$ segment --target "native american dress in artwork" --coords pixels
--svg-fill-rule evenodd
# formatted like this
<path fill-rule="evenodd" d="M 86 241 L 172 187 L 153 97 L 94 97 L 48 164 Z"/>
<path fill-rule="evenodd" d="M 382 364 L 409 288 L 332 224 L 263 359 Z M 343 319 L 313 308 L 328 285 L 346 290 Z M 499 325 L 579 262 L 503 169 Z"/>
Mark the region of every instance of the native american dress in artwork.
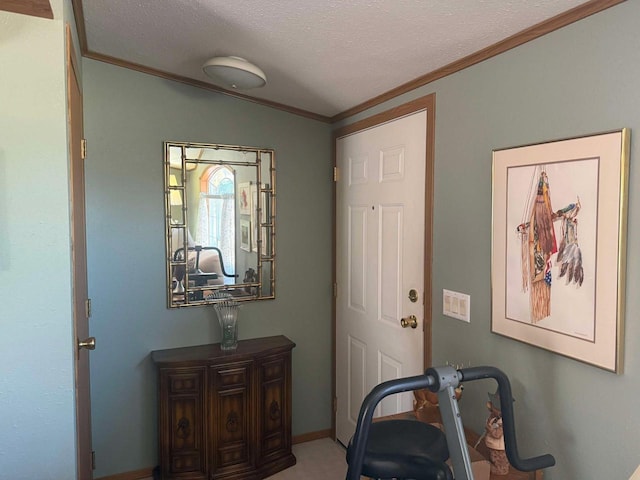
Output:
<path fill-rule="evenodd" d="M 521 240 L 522 280 L 522 290 L 530 292 L 530 303 L 531 319 L 534 324 L 551 315 L 552 256 L 557 253 L 556 262 L 561 265 L 559 277 L 566 277 L 566 283 L 574 282 L 577 286 L 581 286 L 584 278 L 581 253 L 577 241 L 577 214 L 580 209 L 579 201 L 554 212 L 552 208 L 549 181 L 544 169 L 539 175 L 533 199 L 525 208 L 526 220 L 516 228 Z M 562 221 L 562 237 L 558 248 L 554 226 L 555 221 Z"/>

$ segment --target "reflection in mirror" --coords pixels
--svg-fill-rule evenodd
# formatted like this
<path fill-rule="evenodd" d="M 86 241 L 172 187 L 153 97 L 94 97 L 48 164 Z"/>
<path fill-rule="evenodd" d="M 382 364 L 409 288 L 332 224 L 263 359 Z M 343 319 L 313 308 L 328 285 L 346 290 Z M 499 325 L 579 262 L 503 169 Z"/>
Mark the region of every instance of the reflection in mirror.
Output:
<path fill-rule="evenodd" d="M 177 142 L 165 142 L 165 197 L 167 264 L 167 295 L 169 308 L 209 304 L 231 296 L 238 301 L 275 298 L 275 170 L 273 150 L 247 147 Z"/>

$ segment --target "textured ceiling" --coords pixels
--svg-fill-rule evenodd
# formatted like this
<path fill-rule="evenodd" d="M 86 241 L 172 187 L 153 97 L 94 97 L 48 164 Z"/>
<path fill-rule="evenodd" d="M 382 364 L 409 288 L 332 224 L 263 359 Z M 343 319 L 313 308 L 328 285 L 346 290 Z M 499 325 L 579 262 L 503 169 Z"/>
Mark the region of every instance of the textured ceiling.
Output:
<path fill-rule="evenodd" d="M 267 74 L 267 87 L 246 92 L 248 95 L 330 117 L 500 41 L 525 29 L 587 2 L 581 0 L 205 0 L 82 0 L 88 51 L 207 83 L 213 83 L 202 71 L 201 65 L 212 56 L 231 55 L 243 57 L 256 64 Z"/>

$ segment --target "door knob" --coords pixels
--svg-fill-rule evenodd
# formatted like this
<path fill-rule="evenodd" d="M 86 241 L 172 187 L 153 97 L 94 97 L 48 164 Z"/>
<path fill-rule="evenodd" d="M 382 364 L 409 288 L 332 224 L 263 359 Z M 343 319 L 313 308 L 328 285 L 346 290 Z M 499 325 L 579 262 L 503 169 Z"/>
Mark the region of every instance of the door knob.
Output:
<path fill-rule="evenodd" d="M 405 328 L 410 327 L 414 329 L 417 328 L 417 323 L 418 325 L 417 319 L 415 315 L 410 315 L 410 316 L 406 318 L 402 318 L 400 322 L 402 327 Z"/>
<path fill-rule="evenodd" d="M 94 350 L 96 347 L 96 341 L 95 337 L 89 337 L 83 341 L 78 341 L 78 349 L 80 349 L 84 348 L 88 350 Z"/>

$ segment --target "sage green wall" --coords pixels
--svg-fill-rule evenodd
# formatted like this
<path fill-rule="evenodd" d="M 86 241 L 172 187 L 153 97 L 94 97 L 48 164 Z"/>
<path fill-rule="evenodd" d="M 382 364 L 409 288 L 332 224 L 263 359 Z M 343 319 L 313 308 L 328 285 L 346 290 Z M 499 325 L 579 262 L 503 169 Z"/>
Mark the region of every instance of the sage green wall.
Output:
<path fill-rule="evenodd" d="M 66 116 L 65 21 L 74 22 L 68 15 L 68 2 L 52 0 L 54 20 L 38 18 L 0 11 L 0 306 L 0 470 L 0 477 L 15 480 L 49 479 L 54 480 L 76 478 L 74 367 L 75 349 L 72 317 L 69 191 Z"/>
<path fill-rule="evenodd" d="M 93 308 L 91 327 L 99 345 L 91 356 L 93 434 L 97 465 L 95 477 L 150 467 L 157 464 L 157 442 L 156 375 L 148 353 L 153 350 L 219 341 L 219 328 L 212 309 L 205 307 L 167 310 L 165 294 L 163 168 L 163 140 L 192 141 L 270 147 L 275 149 L 277 172 L 277 299 L 243 305 L 240 312 L 239 336 L 245 338 L 284 334 L 298 344 L 293 354 L 293 435 L 328 429 L 331 423 L 331 145 L 329 125 L 240 100 L 95 61 L 83 59 L 85 122 L 85 135 L 88 141 L 86 172 L 89 289 Z"/>
<path fill-rule="evenodd" d="M 513 381 L 521 454 L 528 455 L 550 452 L 556 456 L 557 466 L 544 473 L 548 480 L 628 479 L 640 462 L 640 411 L 636 406 L 640 391 L 640 305 L 637 293 L 640 288 L 640 194 L 639 143 L 640 127 L 640 34 L 636 25 L 640 14 L 640 2 L 635 0 L 621 4 L 472 67 L 421 88 L 344 122 L 348 123 L 429 93 L 436 92 L 435 198 L 433 280 L 433 363 L 451 362 L 494 365 L 504 370 Z M 490 333 L 491 207 L 491 153 L 493 149 L 611 130 L 630 126 L 632 134 L 628 228 L 625 370 L 621 376 Z M 461 406 L 465 422 L 480 430 L 486 417 L 486 392 L 494 389 L 494 384 L 467 384 Z M 471 294 L 471 324 L 466 324 L 442 315 L 442 288 Z"/>

